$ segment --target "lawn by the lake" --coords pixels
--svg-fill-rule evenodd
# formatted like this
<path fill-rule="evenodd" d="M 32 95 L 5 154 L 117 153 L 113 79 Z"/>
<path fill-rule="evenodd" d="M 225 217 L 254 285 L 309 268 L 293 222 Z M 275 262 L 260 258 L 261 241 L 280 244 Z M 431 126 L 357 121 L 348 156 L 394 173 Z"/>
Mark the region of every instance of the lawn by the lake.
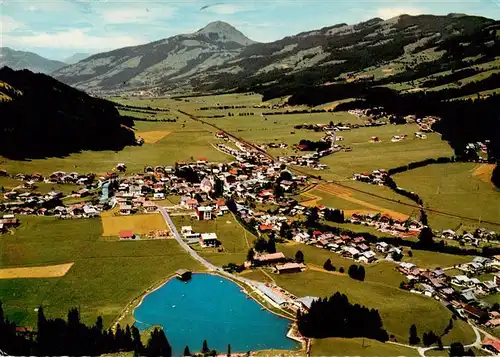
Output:
<path fill-rule="evenodd" d="M 14 235 L 3 235 L 0 240 L 0 268 L 36 265 L 40 266 L 52 264 L 74 262 L 73 266 L 64 277 L 58 278 L 0 280 L 0 294 L 4 309 L 8 317 L 20 325 L 33 325 L 36 321 L 36 313 L 34 309 L 43 304 L 48 317 L 64 317 L 70 307 L 79 307 L 84 321 L 92 324 L 98 315 L 102 314 L 105 324 L 110 324 L 128 303 L 142 293 L 145 289 L 167 277 L 180 268 L 200 270 L 201 266 L 187 255 L 175 240 L 135 241 L 103 241 L 100 219 L 80 220 L 58 220 L 47 217 L 21 217 L 21 225 Z"/>

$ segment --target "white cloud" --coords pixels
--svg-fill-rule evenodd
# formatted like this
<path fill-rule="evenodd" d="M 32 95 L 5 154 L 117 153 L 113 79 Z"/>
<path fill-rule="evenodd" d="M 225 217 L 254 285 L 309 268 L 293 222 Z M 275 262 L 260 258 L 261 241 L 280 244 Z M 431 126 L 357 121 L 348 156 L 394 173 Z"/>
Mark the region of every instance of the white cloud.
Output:
<path fill-rule="evenodd" d="M 207 9 L 215 13 L 223 15 L 234 14 L 243 10 L 242 8 L 236 5 L 232 4 L 216 4 L 210 7 Z"/>
<path fill-rule="evenodd" d="M 110 10 L 104 11 L 102 14 L 102 18 L 108 23 L 116 24 L 123 23 L 145 23 L 151 21 L 168 18 L 172 16 L 175 12 L 175 8 L 170 7 L 152 8 L 147 8 L 147 4 L 145 7 L 139 8 L 128 8 L 120 9 L 118 8 Z"/>
<path fill-rule="evenodd" d="M 419 15 L 424 13 L 426 12 L 422 9 L 413 7 L 406 7 L 402 8 L 381 8 L 377 10 L 377 16 L 383 19 L 387 19 L 395 17 L 399 15 L 405 14 L 410 15 Z"/>
<path fill-rule="evenodd" d="M 30 5 L 27 9 L 28 11 L 33 12 L 40 10 L 35 6 L 33 5 Z"/>
<path fill-rule="evenodd" d="M 25 26 L 24 24 L 16 20 L 11 17 L 2 15 L 1 17 L 0 15 L 0 26 L 1 32 L 2 34 L 14 31 L 14 30 L 24 28 Z"/>
<path fill-rule="evenodd" d="M 89 35 L 87 30 L 74 29 L 66 31 L 54 33 L 34 33 L 28 36 L 4 36 L 4 42 L 19 47 L 24 46 L 28 47 L 47 48 L 85 49 L 90 50 L 101 51 L 130 46 L 138 45 L 147 42 L 142 39 L 132 36 L 107 34 L 106 36 L 97 36 Z"/>

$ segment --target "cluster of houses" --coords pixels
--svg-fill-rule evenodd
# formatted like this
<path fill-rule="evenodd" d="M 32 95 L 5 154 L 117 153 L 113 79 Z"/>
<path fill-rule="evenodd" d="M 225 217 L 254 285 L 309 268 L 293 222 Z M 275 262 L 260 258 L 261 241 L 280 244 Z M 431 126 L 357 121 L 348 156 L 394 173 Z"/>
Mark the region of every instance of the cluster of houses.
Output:
<path fill-rule="evenodd" d="M 377 169 L 368 174 L 368 172 L 359 174 L 358 173 L 354 174 L 353 175 L 352 179 L 355 180 L 367 183 L 383 186 L 385 183 L 386 179 L 388 175 L 387 171 L 383 169 Z"/>
<path fill-rule="evenodd" d="M 189 244 L 200 244 L 201 247 L 216 247 L 220 245 L 220 242 L 217 237 L 216 233 L 212 232 L 206 233 L 202 233 L 194 232 L 192 226 L 181 226 L 181 234 L 184 240 Z"/>
<path fill-rule="evenodd" d="M 487 305 L 479 301 L 486 296 L 500 292 L 500 256 L 495 256 L 491 258 L 481 257 L 476 257 L 469 263 L 457 265 L 452 269 L 459 269 L 462 274 L 452 276 L 448 276 L 446 272 L 450 267 L 444 269 L 438 268 L 431 270 L 418 268 L 415 264 L 406 262 L 399 263 L 398 269 L 407 279 L 409 283 L 402 284 L 401 287 L 415 293 L 419 293 L 452 304 L 461 315 L 485 324 L 490 327 L 496 327 L 500 326 L 500 313 L 493 311 L 487 312 Z M 493 274 L 493 279 L 487 280 L 481 280 L 475 277 L 486 272 L 498 272 Z"/>
<path fill-rule="evenodd" d="M 409 219 L 405 221 L 393 218 L 386 214 L 375 213 L 373 214 L 368 214 L 354 213 L 350 218 L 346 218 L 344 222 L 348 223 L 359 224 L 372 227 L 381 232 L 400 237 L 418 236 L 424 225 L 416 220 Z"/>
<path fill-rule="evenodd" d="M 485 242 L 498 241 L 500 237 L 495 231 L 489 231 L 483 228 L 478 228 L 473 232 L 468 232 L 464 231 L 461 233 L 456 232 L 455 230 L 449 229 L 444 230 L 440 231 L 434 231 L 435 235 L 440 237 L 443 239 L 447 239 L 454 240 L 478 247 L 481 243 Z"/>
<path fill-rule="evenodd" d="M 44 176 L 38 173 L 28 174 L 19 173 L 10 177 L 14 179 L 19 180 L 24 182 L 26 188 L 29 188 L 31 186 L 35 186 L 37 182 L 42 182 L 50 184 L 70 184 L 86 186 L 91 185 L 94 181 L 95 175 L 90 173 L 88 174 L 80 174 L 76 172 L 67 173 L 63 171 L 56 171 L 47 176 Z M 8 171 L 4 170 L 0 170 L 0 177 L 9 177 Z"/>

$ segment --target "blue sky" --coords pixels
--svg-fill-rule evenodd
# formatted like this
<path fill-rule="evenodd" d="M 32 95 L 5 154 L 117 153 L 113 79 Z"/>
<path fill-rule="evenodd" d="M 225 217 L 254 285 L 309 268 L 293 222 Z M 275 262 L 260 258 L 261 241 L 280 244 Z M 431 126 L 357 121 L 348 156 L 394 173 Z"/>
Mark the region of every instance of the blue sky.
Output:
<path fill-rule="evenodd" d="M 212 21 L 221 20 L 230 23 L 250 38 L 257 41 L 268 42 L 301 32 L 341 23 L 355 23 L 375 17 L 388 18 L 404 13 L 409 14 L 429 13 L 433 14 L 464 13 L 500 19 L 500 0 L 411 1 L 407 0 L 392 1 L 374 0 L 234 0 L 230 1 L 218 0 L 81 0 L 0 0 L 1 37 L 0 45 L 20 50 L 32 51 L 51 59 L 63 59 L 77 52 L 97 53 L 117 48 L 145 43 L 178 34 L 196 31 Z M 206 5 L 212 6 L 200 11 Z"/>

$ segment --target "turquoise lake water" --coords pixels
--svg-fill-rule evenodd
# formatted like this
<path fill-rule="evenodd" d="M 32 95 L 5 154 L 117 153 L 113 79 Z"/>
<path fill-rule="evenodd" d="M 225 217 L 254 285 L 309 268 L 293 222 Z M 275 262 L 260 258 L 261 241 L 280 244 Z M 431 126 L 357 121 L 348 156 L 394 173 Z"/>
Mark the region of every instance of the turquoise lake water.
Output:
<path fill-rule="evenodd" d="M 226 352 L 229 343 L 233 352 L 242 352 L 266 349 L 294 349 L 299 346 L 296 342 L 286 337 L 290 321 L 279 317 L 266 310 L 262 310 L 261 306 L 252 299 L 248 299 L 239 286 L 231 281 L 216 275 L 204 274 L 193 274 L 192 279 L 186 283 L 176 279 L 171 280 L 157 290 L 147 295 L 140 306 L 135 309 L 134 314 L 137 327 L 142 330 L 152 325 L 162 325 L 175 356 L 182 355 L 185 346 L 188 345 L 192 353 L 201 351 L 203 340 L 207 340 L 209 348 L 222 352 Z"/>

